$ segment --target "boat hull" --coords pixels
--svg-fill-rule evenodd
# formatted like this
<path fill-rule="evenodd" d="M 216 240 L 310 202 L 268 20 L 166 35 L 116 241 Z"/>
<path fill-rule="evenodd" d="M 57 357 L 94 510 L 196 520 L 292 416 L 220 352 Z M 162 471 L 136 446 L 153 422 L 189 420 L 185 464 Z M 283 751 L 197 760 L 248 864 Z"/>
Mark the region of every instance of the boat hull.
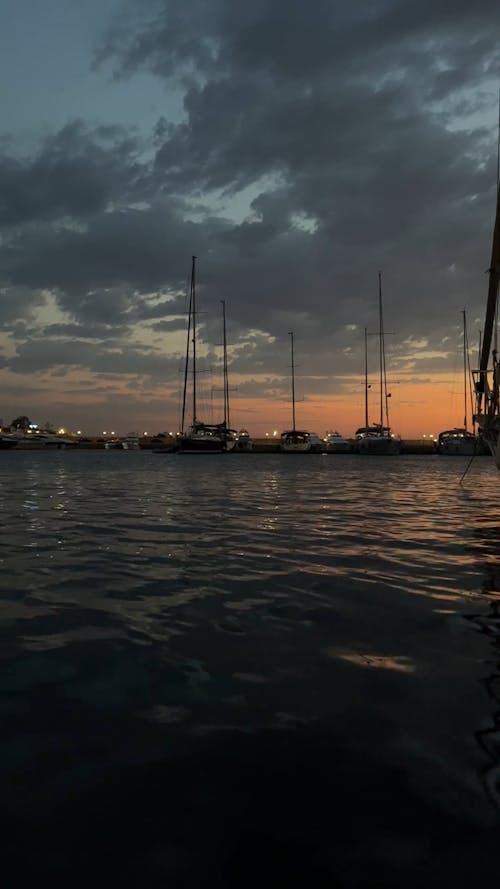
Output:
<path fill-rule="evenodd" d="M 295 443 L 297 444 L 290 443 L 292 444 L 280 445 L 280 451 L 283 453 L 311 453 L 311 445 L 308 443 Z"/>
<path fill-rule="evenodd" d="M 225 453 L 227 449 L 224 442 L 220 440 L 198 439 L 194 439 L 186 438 L 179 441 L 177 449 L 178 453 L 188 454 L 219 453 Z"/>
<path fill-rule="evenodd" d="M 489 429 L 483 431 L 482 437 L 494 460 L 497 468 L 500 470 L 500 417 L 497 422 Z"/>
<path fill-rule="evenodd" d="M 456 429 L 447 430 L 439 434 L 436 447 L 437 453 L 444 456 L 471 456 L 479 452 L 479 442 L 476 436 L 465 429 L 456 428 Z"/>
<path fill-rule="evenodd" d="M 386 456 L 399 455 L 401 448 L 399 440 L 381 437 L 367 437 L 358 440 L 356 443 L 356 453 L 363 455 L 375 455 Z"/>
<path fill-rule="evenodd" d="M 327 435 L 325 449 L 326 453 L 349 453 L 351 450 L 351 442 L 338 433 L 332 433 Z"/>
<path fill-rule="evenodd" d="M 227 453 L 233 450 L 237 442 L 236 438 L 232 431 L 224 427 L 202 424 L 198 424 L 191 428 L 187 433 L 179 438 L 177 442 L 176 449 L 179 453 L 191 454 L 208 453 Z"/>
<path fill-rule="evenodd" d="M 250 439 L 243 439 L 239 438 L 235 443 L 234 450 L 241 452 L 251 452 L 253 449 L 253 441 Z"/>
<path fill-rule="evenodd" d="M 284 453 L 306 453 L 311 452 L 312 444 L 309 435 L 309 433 L 296 430 L 291 430 L 281 434 L 280 441 L 280 451 Z"/>
<path fill-rule="evenodd" d="M 437 447 L 437 453 L 443 456 L 472 456 L 478 452 L 478 443 L 470 441 L 454 442 L 449 441 L 445 445 Z"/>

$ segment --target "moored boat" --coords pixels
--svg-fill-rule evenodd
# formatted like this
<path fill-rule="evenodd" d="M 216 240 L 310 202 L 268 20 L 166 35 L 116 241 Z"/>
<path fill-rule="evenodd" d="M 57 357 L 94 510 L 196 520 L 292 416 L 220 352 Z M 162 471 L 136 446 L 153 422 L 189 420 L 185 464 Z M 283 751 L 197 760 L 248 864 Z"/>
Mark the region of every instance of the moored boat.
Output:
<path fill-rule="evenodd" d="M 455 429 L 446 430 L 439 433 L 436 443 L 436 450 L 438 454 L 448 456 L 471 456 L 478 452 L 478 437 L 464 428 L 453 428 Z"/>
<path fill-rule="evenodd" d="M 400 453 L 401 447 L 401 443 L 399 439 L 391 433 L 390 427 L 379 424 L 372 424 L 371 426 L 361 427 L 355 431 L 355 448 L 358 454 L 387 455 L 395 455 Z"/>
<path fill-rule="evenodd" d="M 140 444 L 138 435 L 134 433 L 130 433 L 122 439 L 122 446 L 124 450 L 140 450 Z"/>
<path fill-rule="evenodd" d="M 181 433 L 177 440 L 177 451 L 184 454 L 215 453 L 227 453 L 235 447 L 236 441 L 235 432 L 229 428 L 229 388 L 227 376 L 227 357 L 225 315 L 225 305 L 223 300 L 224 349 L 224 419 L 222 423 L 216 424 L 208 424 L 200 421 L 197 415 L 197 317 L 196 294 L 196 256 L 192 258 L 185 368 L 181 429 Z M 189 375 L 190 369 L 192 378 L 192 414 L 191 425 L 185 430 L 186 405 Z"/>
<path fill-rule="evenodd" d="M 498 302 L 500 274 L 500 183 L 497 183 L 497 191 L 496 210 L 490 266 L 488 271 L 489 279 L 485 322 L 481 349 L 479 369 L 474 372 L 476 399 L 476 406 L 474 420 L 478 427 L 481 438 L 494 459 L 496 467 L 500 470 L 500 359 L 498 341 Z"/>
<path fill-rule="evenodd" d="M 294 428 L 294 429 L 283 432 L 280 436 L 280 451 L 287 453 L 305 453 L 311 451 L 311 443 L 309 433 L 306 431 L 298 430 Z"/>
<path fill-rule="evenodd" d="M 76 439 L 68 438 L 61 435 L 48 432 L 15 432 L 8 436 L 9 441 L 13 441 L 15 445 L 8 445 L 8 447 L 16 446 L 16 450 L 26 450 L 45 449 L 60 450 L 76 447 L 77 443 Z"/>
<path fill-rule="evenodd" d="M 253 441 L 249 433 L 246 429 L 241 429 L 236 436 L 235 450 L 239 451 L 248 452 L 253 450 Z"/>
<path fill-rule="evenodd" d="M 336 430 L 327 432 L 325 438 L 325 449 L 326 453 L 349 453 L 351 450 L 351 442 L 343 436 Z"/>
<path fill-rule="evenodd" d="M 292 399 L 292 429 L 283 432 L 280 436 L 280 451 L 287 453 L 306 453 L 311 451 L 312 445 L 309 432 L 296 429 L 295 392 L 295 372 L 294 349 L 294 334 L 292 330 L 289 334 L 291 341 L 291 377 Z"/>
<path fill-rule="evenodd" d="M 435 445 L 437 453 L 443 456 L 471 456 L 479 452 L 479 440 L 476 434 L 468 430 L 467 419 L 468 410 L 467 403 L 467 398 L 470 394 L 470 376 L 468 376 L 469 361 L 466 316 L 465 310 L 463 310 L 463 382 L 464 414 L 463 427 L 457 427 L 440 432 Z"/>
<path fill-rule="evenodd" d="M 357 453 L 365 455 L 395 455 L 401 452 L 401 439 L 392 432 L 389 421 L 389 401 L 391 394 L 387 389 L 385 346 L 385 337 L 383 320 L 381 271 L 378 275 L 379 345 L 379 367 L 380 417 L 378 423 L 369 423 L 368 400 L 368 392 L 370 388 L 368 381 L 368 370 L 367 329 L 365 328 L 364 336 L 365 348 L 365 370 L 364 374 L 365 388 L 365 425 L 357 429 L 355 433 L 355 449 Z"/>

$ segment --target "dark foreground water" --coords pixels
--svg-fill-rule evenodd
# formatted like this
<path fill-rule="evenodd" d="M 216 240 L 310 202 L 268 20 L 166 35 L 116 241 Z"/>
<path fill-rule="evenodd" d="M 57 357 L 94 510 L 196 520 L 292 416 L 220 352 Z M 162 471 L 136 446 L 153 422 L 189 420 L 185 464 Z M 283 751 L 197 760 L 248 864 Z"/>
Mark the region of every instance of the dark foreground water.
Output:
<path fill-rule="evenodd" d="M 127 452 L 0 453 L 1 537 L 0 679 L 1 859 L 2 885 L 102 886 L 365 887 L 497 886 L 500 818 L 500 568 L 500 476 L 487 458 L 476 460 L 462 487 L 458 480 L 467 463 L 459 458 L 253 455 L 169 456 Z"/>

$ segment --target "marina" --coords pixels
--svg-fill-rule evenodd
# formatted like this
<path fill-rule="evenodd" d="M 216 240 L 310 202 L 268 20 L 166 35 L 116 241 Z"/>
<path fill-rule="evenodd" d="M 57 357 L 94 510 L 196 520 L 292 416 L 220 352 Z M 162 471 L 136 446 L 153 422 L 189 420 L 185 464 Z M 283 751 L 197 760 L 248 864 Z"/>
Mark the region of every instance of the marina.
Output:
<path fill-rule="evenodd" d="M 1 131 L 0 136 L 0 840 L 2 889 L 391 889 L 491 889 L 498 884 L 500 821 L 500 64 L 496 3 L 333 2 L 162 0 L 28 3 L 0 2 Z"/>
<path fill-rule="evenodd" d="M 176 437 L 167 435 L 155 436 L 143 436 L 132 439 L 132 446 L 124 447 L 128 438 L 122 440 L 118 438 L 108 441 L 100 437 L 72 438 L 68 447 L 68 441 L 52 441 L 48 448 L 46 441 L 29 440 L 29 447 L 17 447 L 18 442 L 4 436 L 3 441 L 9 443 L 3 447 L 0 441 L 0 449 L 18 453 L 27 450 L 63 450 L 69 452 L 77 450 L 131 450 L 149 452 L 155 450 L 173 454 L 177 453 Z M 241 437 L 235 432 L 235 447 L 229 452 L 236 455 L 283 453 L 280 438 L 270 435 L 262 437 L 251 437 L 247 431 Z M 299 453 L 306 457 L 320 454 L 339 456 L 358 453 L 356 438 L 347 438 L 337 433 L 333 435 L 328 432 L 315 448 L 309 448 Z M 437 455 L 439 452 L 437 439 L 430 436 L 425 438 L 404 440 L 400 442 L 399 453 L 409 455 Z M 489 449 L 480 445 L 475 450 L 475 456 L 483 456 L 489 454 Z M 464 456 L 462 449 L 457 455 Z"/>

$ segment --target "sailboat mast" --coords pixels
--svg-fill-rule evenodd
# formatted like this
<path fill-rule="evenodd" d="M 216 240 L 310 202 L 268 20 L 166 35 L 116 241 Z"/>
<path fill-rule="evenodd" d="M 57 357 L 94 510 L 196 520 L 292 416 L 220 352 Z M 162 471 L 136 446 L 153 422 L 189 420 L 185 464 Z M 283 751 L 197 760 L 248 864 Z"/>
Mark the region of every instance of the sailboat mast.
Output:
<path fill-rule="evenodd" d="M 193 377 L 192 413 L 193 417 L 193 425 L 196 424 L 197 409 L 196 400 L 196 308 L 195 285 L 195 276 L 196 256 L 192 256 L 191 289 L 190 302 L 190 306 L 192 317 L 192 331 Z"/>
<path fill-rule="evenodd" d="M 480 367 L 481 371 L 486 371 L 489 362 L 490 350 L 493 336 L 494 320 L 496 315 L 500 269 L 500 188 L 499 186 L 497 197 L 496 214 L 490 268 L 488 269 L 489 277 L 488 297 L 480 363 Z"/>
<path fill-rule="evenodd" d="M 292 330 L 289 334 L 291 341 L 291 360 L 292 382 L 292 414 L 293 426 L 292 426 L 294 433 L 296 428 L 295 409 L 295 376 L 294 353 L 294 334 Z"/>
<path fill-rule="evenodd" d="M 184 434 L 185 428 L 185 418 L 187 394 L 188 374 L 189 357 L 191 333 L 192 307 L 192 273 L 191 276 L 191 281 L 189 295 L 188 320 L 188 324 L 186 344 L 186 351 L 184 369 L 183 394 L 181 424 L 180 430 L 182 434 Z"/>
<path fill-rule="evenodd" d="M 369 424 L 368 419 L 368 355 L 367 342 L 368 334 L 366 326 L 364 332 L 364 348 L 365 370 L 365 427 L 367 428 Z"/>
<path fill-rule="evenodd" d="M 476 388 L 478 399 L 478 412 L 480 412 L 483 395 L 486 402 L 487 382 L 487 372 L 490 359 L 490 351 L 495 330 L 494 350 L 497 350 L 498 299 L 500 276 L 500 90 L 499 95 L 497 130 L 497 192 L 496 209 L 490 266 L 488 272 L 489 276 L 487 304 L 479 368 L 479 377 Z"/>
<path fill-rule="evenodd" d="M 385 333 L 383 320 L 382 297 L 382 289 L 381 282 L 383 273 L 379 272 L 379 305 L 380 327 L 380 371 L 381 403 L 381 426 L 383 426 L 384 410 L 385 412 L 385 424 L 389 430 L 389 404 L 388 400 L 392 394 L 387 392 L 386 356 L 385 351 Z"/>
<path fill-rule="evenodd" d="M 463 366 L 464 388 L 464 422 L 463 424 L 466 432 L 468 427 L 467 424 L 467 345 L 466 322 L 466 309 L 462 310 L 463 322 Z"/>
<path fill-rule="evenodd" d="M 223 417 L 224 415 L 224 425 L 227 430 L 230 426 L 229 413 L 229 393 L 228 374 L 227 351 L 226 322 L 226 317 L 225 300 L 221 300 L 223 321 L 223 380 L 224 402 Z"/>
<path fill-rule="evenodd" d="M 384 419 L 383 402 L 383 355 L 384 351 L 383 346 L 383 327 L 382 304 L 382 295 L 381 274 L 380 270 L 378 274 L 379 292 L 379 359 L 380 391 L 380 425 L 382 428 Z"/>

